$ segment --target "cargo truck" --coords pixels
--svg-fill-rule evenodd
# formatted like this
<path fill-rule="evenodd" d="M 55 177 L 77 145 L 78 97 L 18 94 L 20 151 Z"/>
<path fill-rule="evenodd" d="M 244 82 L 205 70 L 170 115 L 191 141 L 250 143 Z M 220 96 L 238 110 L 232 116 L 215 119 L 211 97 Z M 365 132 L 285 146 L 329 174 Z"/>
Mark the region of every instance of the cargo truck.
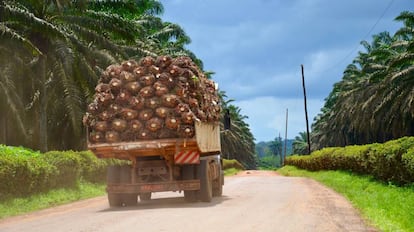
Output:
<path fill-rule="evenodd" d="M 111 206 L 133 205 L 140 201 L 151 200 L 151 193 L 166 191 L 183 191 L 186 201 L 200 201 L 210 202 L 213 196 L 221 196 L 224 181 L 222 168 L 220 134 L 220 119 L 224 118 L 224 129 L 229 129 L 229 112 L 227 111 L 223 118 L 217 84 L 208 78 L 189 57 L 176 57 L 160 56 L 158 57 L 144 57 L 140 61 L 130 60 L 117 64 L 111 65 L 103 72 L 95 89 L 94 99 L 89 105 L 83 121 L 88 130 L 88 147 L 98 158 L 114 158 L 128 161 L 125 165 L 108 167 L 107 184 L 108 199 Z"/>
<path fill-rule="evenodd" d="M 214 123 L 195 122 L 196 136 L 190 139 L 182 138 L 178 138 L 147 140 L 128 142 L 88 144 L 88 149 L 92 151 L 98 158 L 112 158 L 126 160 L 131 164 L 120 166 L 112 166 L 108 168 L 107 179 L 107 189 L 109 205 L 113 207 L 137 204 L 138 196 L 141 201 L 146 201 L 151 199 L 151 194 L 155 192 L 172 191 L 183 191 L 185 200 L 191 202 L 200 200 L 204 202 L 210 202 L 213 197 L 222 195 L 224 180 L 222 167 L 220 135 L 220 127 L 218 122 Z"/>

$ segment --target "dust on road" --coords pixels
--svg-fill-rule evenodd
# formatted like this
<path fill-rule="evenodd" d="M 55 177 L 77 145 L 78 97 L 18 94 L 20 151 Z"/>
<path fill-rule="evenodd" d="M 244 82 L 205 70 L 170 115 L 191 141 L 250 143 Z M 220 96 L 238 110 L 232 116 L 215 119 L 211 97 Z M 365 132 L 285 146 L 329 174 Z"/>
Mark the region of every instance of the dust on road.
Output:
<path fill-rule="evenodd" d="M 247 231 L 265 231 L 304 231 L 308 232 L 335 231 L 376 231 L 363 221 L 358 213 L 345 198 L 315 181 L 305 178 L 279 176 L 277 173 L 269 171 L 252 171 L 243 172 L 231 177 L 226 177 L 223 196 L 219 198 L 214 198 L 212 202 L 185 203 L 182 193 L 153 193 L 154 200 L 139 204 L 135 207 L 127 207 L 110 209 L 104 196 L 74 203 L 21 216 L 0 220 L 0 231 L 10 232 L 25 231 L 37 231 L 41 232 L 54 231 L 126 231 L 192 231 Z"/>

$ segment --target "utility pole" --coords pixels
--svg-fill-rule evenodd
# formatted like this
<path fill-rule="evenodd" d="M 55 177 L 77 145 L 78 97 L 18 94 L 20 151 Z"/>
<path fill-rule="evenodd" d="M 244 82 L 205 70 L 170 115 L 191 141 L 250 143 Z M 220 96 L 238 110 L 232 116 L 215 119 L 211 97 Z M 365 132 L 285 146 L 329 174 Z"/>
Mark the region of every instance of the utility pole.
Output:
<path fill-rule="evenodd" d="M 287 137 L 288 121 L 288 107 L 286 110 L 286 119 L 285 130 L 285 134 L 284 149 L 283 164 L 284 165 L 286 157 L 287 141 Z"/>
<path fill-rule="evenodd" d="M 306 126 L 307 133 L 308 151 L 308 155 L 310 155 L 311 151 L 310 143 L 309 128 L 308 118 L 307 105 L 306 91 L 305 86 L 304 71 L 304 67 L 302 63 L 301 67 L 302 75 L 302 82 L 304 97 L 304 106 L 305 110 Z"/>
<path fill-rule="evenodd" d="M 279 133 L 279 138 L 278 136 L 279 142 L 279 147 L 278 151 L 279 149 L 278 153 L 279 151 L 280 164 L 281 168 L 284 164 L 283 159 L 282 145 L 282 141 L 280 131 Z"/>

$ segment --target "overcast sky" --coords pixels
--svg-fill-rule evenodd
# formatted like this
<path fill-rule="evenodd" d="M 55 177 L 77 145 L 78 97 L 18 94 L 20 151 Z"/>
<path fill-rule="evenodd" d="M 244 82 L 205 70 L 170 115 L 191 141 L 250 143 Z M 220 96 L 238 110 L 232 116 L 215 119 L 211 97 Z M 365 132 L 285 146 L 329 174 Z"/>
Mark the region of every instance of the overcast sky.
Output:
<path fill-rule="evenodd" d="M 280 135 L 284 138 L 286 112 L 288 108 L 288 138 L 293 138 L 306 129 L 301 74 L 301 63 L 304 67 L 309 119 L 311 124 L 323 105 L 325 99 L 332 90 L 333 84 L 341 80 L 344 69 L 356 56 L 359 51 L 363 51 L 359 41 L 366 40 L 370 42 L 373 35 L 386 30 L 392 34 L 403 25 L 393 20 L 401 11 L 414 11 L 414 0 L 240 0 L 161 0 L 164 7 L 163 20 L 180 25 L 192 40 L 188 47 L 204 64 L 204 70 L 216 72 L 213 78 L 219 85 L 220 89 L 226 92 L 228 97 L 235 100 L 234 104 L 240 107 L 242 115 L 248 116 L 247 122 L 257 142 L 273 140 Z"/>

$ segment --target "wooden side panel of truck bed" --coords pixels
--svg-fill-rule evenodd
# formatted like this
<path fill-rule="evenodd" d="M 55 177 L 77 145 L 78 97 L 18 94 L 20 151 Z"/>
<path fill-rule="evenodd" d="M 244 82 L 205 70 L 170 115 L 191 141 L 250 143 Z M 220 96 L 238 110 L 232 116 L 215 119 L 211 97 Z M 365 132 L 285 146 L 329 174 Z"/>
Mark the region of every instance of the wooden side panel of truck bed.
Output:
<path fill-rule="evenodd" d="M 208 123 L 196 122 L 195 125 L 196 134 L 196 138 L 199 149 L 202 153 L 208 153 L 212 152 L 221 151 L 220 134 L 220 128 L 219 123 Z"/>

